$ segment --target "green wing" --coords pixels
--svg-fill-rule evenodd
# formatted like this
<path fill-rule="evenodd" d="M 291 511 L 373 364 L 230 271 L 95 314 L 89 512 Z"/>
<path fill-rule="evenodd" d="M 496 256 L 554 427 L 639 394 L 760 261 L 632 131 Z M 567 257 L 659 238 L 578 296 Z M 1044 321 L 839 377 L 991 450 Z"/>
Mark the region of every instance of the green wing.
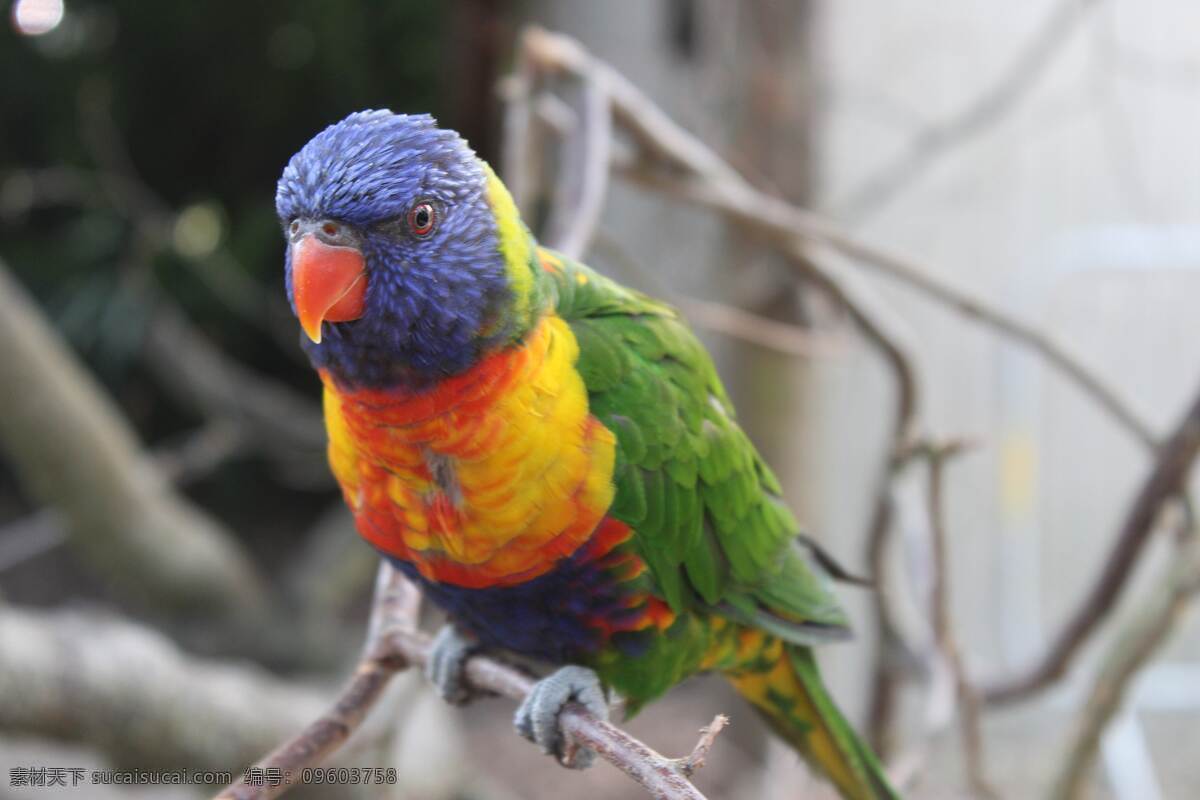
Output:
<path fill-rule="evenodd" d="M 591 412 L 618 437 L 615 472 L 616 496 L 609 512 L 636 531 L 635 542 L 652 573 L 659 592 L 674 610 L 713 608 L 725 615 L 803 645 L 845 634 L 847 620 L 828 587 L 828 581 L 798 539 L 799 527 L 781 497 L 780 485 L 735 420 L 734 412 L 706 350 L 672 307 L 615 283 L 585 266 L 543 250 L 558 313 L 571 327 L 581 348 L 577 367 L 587 387 Z"/>

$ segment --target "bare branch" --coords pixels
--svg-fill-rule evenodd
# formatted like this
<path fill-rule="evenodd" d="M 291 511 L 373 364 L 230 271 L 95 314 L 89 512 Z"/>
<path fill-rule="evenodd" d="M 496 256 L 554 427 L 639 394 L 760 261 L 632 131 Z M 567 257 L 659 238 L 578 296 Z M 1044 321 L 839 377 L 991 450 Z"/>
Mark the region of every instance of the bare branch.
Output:
<path fill-rule="evenodd" d="M 82 743 L 100 748 L 117 766 L 158 767 L 227 770 L 266 748 L 319 712 L 324 699 L 316 687 L 279 680 L 249 665 L 201 658 L 185 653 L 160 632 L 104 614 L 75 611 L 44 611 L 0 605 L 0 729 Z"/>
<path fill-rule="evenodd" d="M 825 246 L 901 281 L 910 287 L 1032 350 L 1071 381 L 1147 449 L 1152 450 L 1158 442 L 1153 429 L 1127 404 L 1117 391 L 1058 343 L 1034 327 L 934 278 L 916 264 L 861 242 L 828 222 L 747 187 L 730 187 L 662 177 L 652 174 L 629 172 L 628 178 L 713 209 L 736 219 L 743 225 L 784 241 L 802 239 Z"/>
<path fill-rule="evenodd" d="M 1158 651 L 1176 628 L 1187 605 L 1200 591 L 1200 540 L 1193 532 L 1181 541 L 1164 576 L 1156 584 L 1158 588 L 1112 645 L 1094 682 L 1063 762 L 1064 766 L 1056 780 L 1050 797 L 1062 800 L 1073 800 L 1084 796 L 1087 777 L 1095 760 L 1103 731 L 1122 708 L 1134 679 Z"/>
<path fill-rule="evenodd" d="M 39 170 L 19 170 L 8 173 L 7 180 L 27 182 L 32 190 L 31 204 L 59 203 L 79 207 L 103 206 L 110 201 L 138 233 L 128 265 L 139 274 L 137 290 L 147 306 L 153 307 L 142 353 L 151 372 L 179 402 L 216 421 L 234 422 L 245 439 L 271 456 L 293 476 L 308 485 L 330 481 L 324 465 L 324 436 L 319 407 L 284 384 L 257 374 L 216 348 L 165 293 L 157 291 L 150 274 L 150 261 L 157 252 L 171 248 L 169 232 L 173 213 L 130 168 L 129 159 L 120 153 L 103 157 L 110 170 L 89 171 L 61 167 Z M 211 258 L 221 269 L 197 269 L 207 281 L 215 281 L 214 293 L 257 324 L 262 323 L 263 307 L 252 299 L 263 297 L 263 290 L 224 251 Z M 290 324 L 286 333 L 277 335 L 285 351 L 302 358 L 295 345 L 296 329 Z M 114 127 L 106 115 L 100 127 Z M 107 141 L 119 136 L 115 130 L 103 137 Z M 226 278 L 212 277 L 223 272 Z M 119 167 L 126 172 L 110 171 Z"/>
<path fill-rule="evenodd" d="M 686 173 L 693 173 L 715 180 L 739 180 L 740 176 L 709 148 L 677 125 L 657 106 L 650 101 L 626 78 L 603 62 L 595 59 L 575 39 L 534 26 L 526 27 L 521 43 L 521 58 L 540 72 L 565 74 L 579 79 L 591 75 L 598 76 L 608 91 L 613 104 L 612 110 L 616 120 L 633 134 L 648 155 L 661 160 Z"/>
<path fill-rule="evenodd" d="M 385 687 L 394 674 L 408 666 L 408 661 L 398 652 L 391 651 L 388 636 L 397 631 L 416 631 L 421 597 L 416 587 L 385 564 L 379 571 L 363 656 L 347 686 L 341 691 L 332 707 L 299 733 L 279 746 L 254 766 L 264 769 L 279 769 L 284 773 L 299 775 L 303 768 L 319 763 L 340 747 L 358 727 L 381 696 Z M 252 785 L 244 777 L 217 796 L 222 800 L 246 800 L 276 797 L 291 787 L 288 783 Z"/>
<path fill-rule="evenodd" d="M 562 148 L 559 199 L 546 226 L 545 239 L 548 246 L 576 259 L 582 257 L 599 221 L 607 191 L 610 168 L 612 136 L 612 117 L 609 97 L 601 75 L 589 74 L 584 77 L 581 122 L 578 135 L 569 137 Z"/>
<path fill-rule="evenodd" d="M 518 208 L 527 213 L 529 209 L 531 187 L 534 181 L 530 171 L 536 150 L 531 134 L 535 129 L 532 117 L 532 96 L 535 77 L 526 57 L 524 48 L 519 48 L 512 73 L 499 86 L 505 108 L 502 124 L 503 130 L 503 141 L 500 166 L 503 178 Z"/>
<path fill-rule="evenodd" d="M 218 423 L 209 425 L 192 435 L 180 446 L 160 449 L 151 454 L 151 459 L 166 479 L 182 486 L 209 473 L 239 448 L 241 439 L 229 427 Z M 0 573 L 41 554 L 67 541 L 68 537 L 62 515 L 51 508 L 45 508 L 4 526 L 0 531 Z"/>
<path fill-rule="evenodd" d="M 677 767 L 685 777 L 689 777 L 705 765 L 707 756 L 714 744 L 717 737 L 729 723 L 729 718 L 723 714 L 717 714 L 711 723 L 700 730 L 701 737 L 690 754 L 686 757 L 678 760 Z"/>
<path fill-rule="evenodd" d="M 691 297 L 677 297 L 673 301 L 696 327 L 712 331 L 786 355 L 802 358 L 827 358 L 845 351 L 845 346 L 837 335 L 815 334 L 808 329 L 760 315 L 741 308 Z"/>
<path fill-rule="evenodd" d="M 52 509 L 46 508 L 37 511 L 4 526 L 0 531 L 0 573 L 19 565 L 57 547 L 67 541 L 67 536 L 61 515 Z"/>
<path fill-rule="evenodd" d="M 846 343 L 839 334 L 816 333 L 804 327 L 763 316 L 739 307 L 678 294 L 655 273 L 634 258 L 616 237 L 601 229 L 596 232 L 593 248 L 594 253 L 612 259 L 617 267 L 644 285 L 652 285 L 654 293 L 680 309 L 694 327 L 717 333 L 789 356 L 801 358 L 822 358 L 840 355 L 846 351 Z"/>
<path fill-rule="evenodd" d="M 68 520 L 72 546 L 128 594 L 161 605 L 183 607 L 206 614 L 243 615 L 263 609 L 263 585 L 249 557 L 231 533 L 176 492 L 148 464 L 128 426 L 102 390 L 37 313 L 35 305 L 9 273 L 0 266 L 0 336 L 6 343 L 6 357 L 0 360 L 0 383 L 15 388 L 0 419 L 0 442 L 31 496 L 58 508 Z"/>
<path fill-rule="evenodd" d="M 955 116 L 918 133 L 905 150 L 863 181 L 849 193 L 849 199 L 842 206 L 844 216 L 854 219 L 866 217 L 883 207 L 951 152 L 986 131 L 1017 106 L 1021 98 L 1041 77 L 1091 10 L 1099 5 L 1098 0 L 1062 0 L 1032 39 L 1021 51 L 1005 74 L 992 87 L 977 94 L 972 103 Z"/>
<path fill-rule="evenodd" d="M 932 544 L 933 587 L 930 596 L 930 617 L 936 641 L 952 674 L 959 705 L 960 730 L 970 786 L 977 795 L 994 798 L 996 794 L 989 785 L 985 773 L 985 763 L 980 725 L 981 701 L 978 691 L 970 680 L 965 668 L 952 621 L 948 583 L 949 568 L 947 555 L 948 545 L 944 508 L 944 470 L 947 460 L 962 453 L 966 445 L 961 440 L 932 445 L 928 455 L 928 503 Z"/>
<path fill-rule="evenodd" d="M 1050 366 L 1064 374 L 1149 450 L 1157 443 L 1153 431 L 1110 385 L 1059 344 L 1031 325 L 963 291 L 942 282 L 921 265 L 857 239 L 826 219 L 754 189 L 749 183 L 704 144 L 670 120 L 651 100 L 620 74 L 588 55 L 576 41 L 535 27 L 524 34 L 524 56 L 545 71 L 554 71 L 576 77 L 593 72 L 603 74 L 612 100 L 614 117 L 641 149 L 642 157 L 630 163 L 614 165 L 630 180 L 710 208 L 732 218 L 748 230 L 756 230 L 780 242 L 805 242 L 826 247 L 904 283 L 909 287 L 1037 353 Z M 668 167 L 659 169 L 655 159 Z"/>
<path fill-rule="evenodd" d="M 385 561 L 380 568 L 364 654 L 350 682 L 339 696 L 333 707 L 298 735 L 276 748 L 256 765 L 265 768 L 279 768 L 296 774 L 305 767 L 314 765 L 337 749 L 355 730 L 392 676 L 409 665 L 425 665 L 431 650 L 431 639 L 416 628 L 420 596 L 415 587 Z M 611 724 L 596 718 L 580 705 L 567 705 L 559 716 L 564 733 L 579 746 L 591 748 L 642 785 L 654 797 L 663 800 L 705 800 L 688 780 L 678 761 L 663 756 Z M 473 657 L 464 666 L 468 686 L 521 701 L 533 687 L 533 680 L 509 666 L 487 658 Z M 281 795 L 290 786 L 252 786 L 242 780 L 225 789 L 216 800 L 263 800 Z M 697 747 L 702 757 L 712 745 L 703 743 L 717 734 L 707 732 Z M 702 762 L 685 760 L 693 771 Z"/>
<path fill-rule="evenodd" d="M 1100 575 L 1083 601 L 1041 659 L 1026 673 L 995 684 L 985 691 L 986 702 L 1002 704 L 1024 699 L 1048 687 L 1065 674 L 1082 645 L 1094 630 L 1114 609 L 1142 552 L 1155 529 L 1155 524 L 1164 505 L 1182 493 L 1200 449 L 1200 391 L 1160 450 L 1158 457 L 1130 507 Z"/>
<path fill-rule="evenodd" d="M 172 232 L 177 219 L 176 212 L 138 173 L 130 150 L 112 114 L 110 86 L 105 79 L 94 77 L 86 82 L 78 97 L 78 107 L 84 143 L 98 168 L 94 176 L 116 210 L 130 222 L 137 236 L 136 248 L 149 255 L 159 251 L 174 250 Z M 225 246 L 219 245 L 206 256 L 192 256 L 181 253 L 183 263 L 210 292 L 244 321 L 269 334 L 288 357 L 303 358 L 296 346 L 297 335 L 293 325 L 276 325 L 271 322 L 286 318 L 281 299 L 266 292 Z M 134 265 L 142 268 L 147 258 Z"/>
<path fill-rule="evenodd" d="M 868 548 L 877 588 L 874 601 L 886 649 L 876 675 L 876 709 L 886 709 L 896 675 L 886 651 L 901 638 L 889 615 L 882 563 L 886 540 L 891 528 L 890 490 L 893 477 L 903 464 L 898 454 L 907 450 L 918 440 L 920 395 L 916 352 L 903 325 L 848 268 L 829 259 L 815 261 L 804 245 L 816 228 L 809 214 L 757 191 L 712 150 L 676 124 L 623 76 L 589 55 L 575 40 L 534 28 L 524 34 L 522 58 L 544 72 L 553 71 L 573 76 L 602 75 L 612 97 L 614 117 L 635 141 L 640 153 L 632 161 L 613 164 L 627 178 L 650 188 L 712 209 L 738 222 L 743 229 L 759 232 L 777 245 L 800 275 L 819 286 L 845 308 L 860 331 L 882 356 L 895 377 L 897 386 L 893 434 L 878 481 L 868 535 Z M 887 725 L 882 712 L 875 718 L 883 728 Z M 829 238 L 829 230 L 821 229 L 824 238 Z"/>
<path fill-rule="evenodd" d="M 290 462 L 306 459 L 324 469 L 325 434 L 320 410 L 312 401 L 282 383 L 262 377 L 225 356 L 205 338 L 173 303 L 157 298 L 145 341 L 145 361 L 168 391 L 182 403 L 209 417 L 234 424 L 243 437 Z"/>

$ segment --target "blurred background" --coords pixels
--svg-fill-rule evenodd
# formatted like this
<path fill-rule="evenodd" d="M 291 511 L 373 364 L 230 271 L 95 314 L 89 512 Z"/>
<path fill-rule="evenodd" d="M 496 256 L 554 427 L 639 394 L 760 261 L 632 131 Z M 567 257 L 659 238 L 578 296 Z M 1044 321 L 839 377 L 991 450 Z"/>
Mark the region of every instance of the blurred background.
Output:
<path fill-rule="evenodd" d="M 284 295 L 273 186 L 288 157 L 322 127 L 362 107 L 432 113 L 498 166 L 522 165 L 510 106 L 530 84 L 511 77 L 528 23 L 573 36 L 768 197 L 823 214 L 841 234 L 913 265 L 917 281 L 837 246 L 801 258 L 751 226 L 634 181 L 613 178 L 582 253 L 601 271 L 680 305 L 713 351 L 747 428 L 779 473 L 807 530 L 854 573 L 880 575 L 881 594 L 844 587 L 859 637 L 821 653 L 837 698 L 874 737 L 914 796 L 1190 798 L 1200 793 L 1200 626 L 1183 612 L 1197 587 L 1191 517 L 1172 489 L 1150 511 L 1143 548 L 1115 559 L 1132 574 L 1119 600 L 1060 677 L 1007 703 L 995 688 L 1036 665 L 1068 620 L 1077 618 L 1155 463 L 1200 384 L 1195 300 L 1200 291 L 1200 11 L 1183 0 L 853 3 L 719 0 L 203 3 L 7 0 L 0 38 L 0 669 L 0 797 L 204 797 L 216 786 L 21 788 L 15 770 L 40 767 L 241 770 L 322 711 L 359 656 L 376 560 L 355 534 L 325 466 L 317 390 Z M 397 767 L 397 786 L 310 788 L 307 797 L 481 798 L 642 797 L 641 790 L 609 765 L 569 774 L 510 733 L 511 704 L 491 699 L 463 711 L 442 706 L 413 675 L 403 675 L 336 763 Z M 719 681 L 695 679 L 629 725 L 661 753 L 684 754 L 716 711 L 734 718 L 695 782 L 710 798 L 825 796 Z M 532 226 L 546 232 L 564 199 L 553 176 L 572 169 L 580 83 L 535 74 L 532 118 L 548 145 L 520 198 Z M 912 437 L 895 437 L 899 400 L 908 398 Z M 882 327 L 884 344 L 863 327 L 857 308 Z M 842 293 L 811 279 L 835 275 Z M 1097 378 L 1083 390 L 1072 367 Z"/>

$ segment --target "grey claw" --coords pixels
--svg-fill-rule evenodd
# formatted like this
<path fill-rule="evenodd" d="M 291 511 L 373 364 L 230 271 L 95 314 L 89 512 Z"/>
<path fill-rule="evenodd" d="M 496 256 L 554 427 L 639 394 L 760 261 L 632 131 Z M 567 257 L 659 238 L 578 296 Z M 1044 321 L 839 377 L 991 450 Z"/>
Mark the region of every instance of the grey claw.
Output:
<path fill-rule="evenodd" d="M 574 750 L 573 756 L 568 762 L 569 745 L 559 723 L 559 714 L 568 702 L 579 702 L 598 718 L 605 720 L 609 719 L 609 706 L 599 678 L 593 670 L 578 666 L 566 666 L 538 682 L 516 711 L 513 724 L 520 735 L 538 745 L 544 753 L 553 755 L 565 766 L 582 770 L 591 765 L 595 757 L 594 751 L 581 747 Z"/>
<path fill-rule="evenodd" d="M 452 704 L 461 705 L 472 699 L 474 693 L 464 684 L 463 671 L 465 661 L 479 649 L 478 643 L 461 632 L 452 624 L 446 624 L 440 630 L 433 641 L 429 659 L 425 666 L 425 674 L 443 699 Z"/>

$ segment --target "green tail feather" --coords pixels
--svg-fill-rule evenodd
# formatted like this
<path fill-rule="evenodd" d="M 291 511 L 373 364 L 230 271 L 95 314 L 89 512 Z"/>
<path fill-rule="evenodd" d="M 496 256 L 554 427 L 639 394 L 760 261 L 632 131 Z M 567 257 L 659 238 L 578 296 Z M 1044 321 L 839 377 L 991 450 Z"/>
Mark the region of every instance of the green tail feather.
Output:
<path fill-rule="evenodd" d="M 834 784 L 847 800 L 899 800 L 900 795 L 890 784 L 874 753 L 858 736 L 841 714 L 825 689 L 811 650 L 798 645 L 784 644 L 782 659 L 764 671 L 739 671 L 728 674 L 729 680 L 765 717 L 773 729 Z"/>

